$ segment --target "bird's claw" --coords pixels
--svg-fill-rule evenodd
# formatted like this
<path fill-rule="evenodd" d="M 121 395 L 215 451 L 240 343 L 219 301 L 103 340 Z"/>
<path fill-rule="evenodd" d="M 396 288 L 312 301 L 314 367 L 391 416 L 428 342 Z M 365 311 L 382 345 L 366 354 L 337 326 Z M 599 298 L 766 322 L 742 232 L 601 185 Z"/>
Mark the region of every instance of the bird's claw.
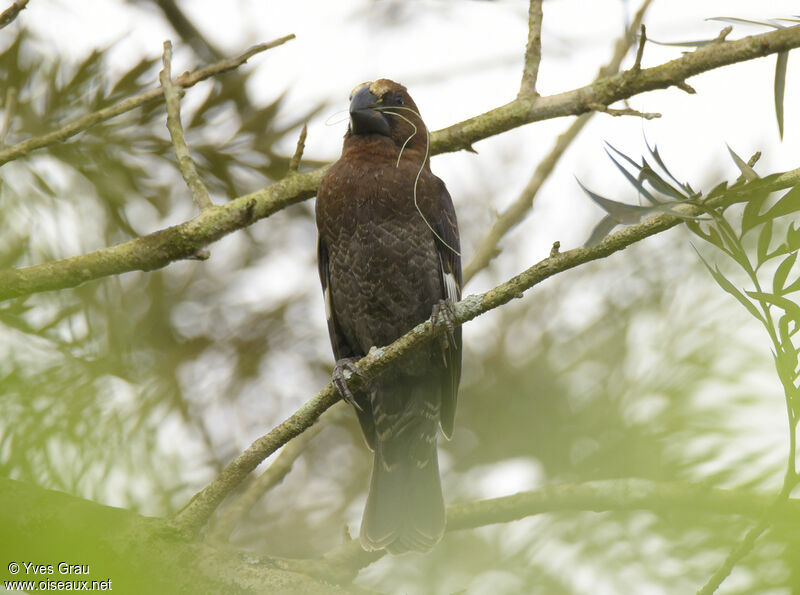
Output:
<path fill-rule="evenodd" d="M 453 303 L 450 299 L 442 299 L 433 306 L 431 317 L 431 322 L 434 328 L 440 324 L 445 326 L 447 332 L 441 338 L 443 353 L 449 346 L 456 347 L 455 333 L 456 319 L 455 307 Z"/>
<path fill-rule="evenodd" d="M 361 358 L 354 357 L 352 358 L 342 358 L 335 363 L 332 377 L 332 381 L 342 399 L 350 404 L 358 410 L 362 411 L 363 407 L 359 405 L 349 387 L 345 375 L 345 371 L 349 372 L 351 376 L 356 376 L 362 379 L 365 378 L 363 374 L 354 364 Z"/>

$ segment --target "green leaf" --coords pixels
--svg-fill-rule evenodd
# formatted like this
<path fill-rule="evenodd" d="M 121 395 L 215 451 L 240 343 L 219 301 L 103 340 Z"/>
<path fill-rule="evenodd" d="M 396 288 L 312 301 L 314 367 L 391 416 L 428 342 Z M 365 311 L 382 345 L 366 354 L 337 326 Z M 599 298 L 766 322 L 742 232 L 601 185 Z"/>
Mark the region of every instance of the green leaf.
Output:
<path fill-rule="evenodd" d="M 734 297 L 756 318 L 765 325 L 765 320 L 754 304 L 743 295 L 719 270 L 716 266 L 712 269 L 706 260 L 700 254 L 695 247 L 695 250 L 703 263 L 709 271 L 714 279 L 720 287 Z"/>
<path fill-rule="evenodd" d="M 773 225 L 771 220 L 768 220 L 763 226 L 759 235 L 757 246 L 757 268 L 762 264 L 768 260 L 768 251 L 772 236 L 772 231 Z"/>
<path fill-rule="evenodd" d="M 797 258 L 797 252 L 793 252 L 783 260 L 776 270 L 773 280 L 773 293 L 777 295 L 782 295 L 785 283 L 789 273 Z"/>
<path fill-rule="evenodd" d="M 650 153 L 656 162 L 672 180 L 688 194 L 691 195 L 695 194 L 687 183 L 682 183 L 670 172 L 660 155 L 656 144 L 651 148 L 645 136 L 645 143 Z"/>
<path fill-rule="evenodd" d="M 609 234 L 612 229 L 618 225 L 618 222 L 609 215 L 606 215 L 594 228 L 588 240 L 585 242 L 584 247 L 592 247 L 598 244 Z"/>
<path fill-rule="evenodd" d="M 789 228 L 787 231 L 786 240 L 787 245 L 791 251 L 795 250 L 800 249 L 800 227 L 795 228 L 795 223 L 791 222 Z"/>
<path fill-rule="evenodd" d="M 746 162 L 737 154 L 733 151 L 731 147 L 726 144 L 728 150 L 741 173 L 747 181 L 751 181 L 759 178 L 758 174 L 754 171 L 750 165 Z"/>
<path fill-rule="evenodd" d="M 760 292 L 752 292 L 748 291 L 746 294 L 755 299 L 774 305 L 784 310 L 789 318 L 794 321 L 800 322 L 800 305 L 785 297 L 768 293 Z"/>
<path fill-rule="evenodd" d="M 733 17 L 712 17 L 705 20 L 713 21 L 717 21 L 730 23 L 735 24 L 746 24 L 766 26 L 772 27 L 777 29 L 780 28 L 784 28 L 784 26 L 770 21 L 759 21 Z"/>
<path fill-rule="evenodd" d="M 785 194 L 778 202 L 763 215 L 763 219 L 774 219 L 778 217 L 800 211 L 800 185 L 798 185 Z"/>
<path fill-rule="evenodd" d="M 651 168 L 647 162 L 643 159 L 644 164 L 639 173 L 639 179 L 644 180 L 650 183 L 656 191 L 679 200 L 684 200 L 689 197 L 665 181 Z"/>
<path fill-rule="evenodd" d="M 780 377 L 788 380 L 793 383 L 796 376 L 795 370 L 797 363 L 797 353 L 789 342 L 789 350 L 787 351 L 781 350 L 776 357 L 773 353 L 776 364 L 776 368 Z"/>
<path fill-rule="evenodd" d="M 688 220 L 686 223 L 687 227 L 694 233 L 715 246 L 727 254 L 732 255 L 726 247 L 723 239 L 716 227 L 710 226 L 707 233 L 703 231 L 699 224 L 695 221 Z"/>
<path fill-rule="evenodd" d="M 618 223 L 624 223 L 629 224 L 636 223 L 645 215 L 653 211 L 652 207 L 644 207 L 636 205 L 630 205 L 611 200 L 601 196 L 591 191 L 587 188 L 577 179 L 579 185 L 590 198 L 604 210 Z"/>
<path fill-rule="evenodd" d="M 761 222 L 764 218 L 759 213 L 768 195 L 765 193 L 756 193 L 746 204 L 743 213 L 741 229 L 742 227 L 742 236 Z"/>
<path fill-rule="evenodd" d="M 777 58 L 775 76 L 774 90 L 775 108 L 780 138 L 783 139 L 784 121 L 784 96 L 786 76 L 789 52 L 785 51 L 778 53 Z"/>
<path fill-rule="evenodd" d="M 800 290 L 800 278 L 799 278 L 789 285 L 783 288 L 783 294 L 789 294 Z"/>
<path fill-rule="evenodd" d="M 652 204 L 660 204 L 661 201 L 659 201 L 648 192 L 641 183 L 620 164 L 606 148 L 606 153 L 615 165 L 625 177 L 637 190 L 641 194 Z M 611 145 L 607 143 L 610 148 L 623 157 L 637 169 L 637 173 L 642 168 Z"/>

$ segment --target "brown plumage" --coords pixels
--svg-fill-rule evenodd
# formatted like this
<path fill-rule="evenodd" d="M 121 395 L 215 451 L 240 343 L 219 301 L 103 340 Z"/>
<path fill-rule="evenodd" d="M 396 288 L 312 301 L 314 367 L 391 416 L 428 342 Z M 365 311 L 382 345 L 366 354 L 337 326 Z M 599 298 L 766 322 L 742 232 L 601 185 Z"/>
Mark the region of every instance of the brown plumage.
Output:
<path fill-rule="evenodd" d="M 445 520 L 436 446 L 439 425 L 448 437 L 452 434 L 461 363 L 461 329 L 454 329 L 448 343 L 430 343 L 389 372 L 368 384 L 365 394 L 352 394 L 342 380 L 342 371 L 375 346 L 385 346 L 434 314 L 447 318 L 451 305 L 459 300 L 462 280 L 457 223 L 452 201 L 443 182 L 431 172 L 428 156 L 428 131 L 405 87 L 386 78 L 358 86 L 351 96 L 350 121 L 340 159 L 330 167 L 319 188 L 316 205 L 319 269 L 325 299 L 329 332 L 337 364 L 334 376 L 342 396 L 354 405 L 367 443 L 374 452 L 372 477 L 361 529 L 361 544 L 367 549 L 387 548 L 392 553 L 427 550 L 437 543 L 444 530 Z"/>

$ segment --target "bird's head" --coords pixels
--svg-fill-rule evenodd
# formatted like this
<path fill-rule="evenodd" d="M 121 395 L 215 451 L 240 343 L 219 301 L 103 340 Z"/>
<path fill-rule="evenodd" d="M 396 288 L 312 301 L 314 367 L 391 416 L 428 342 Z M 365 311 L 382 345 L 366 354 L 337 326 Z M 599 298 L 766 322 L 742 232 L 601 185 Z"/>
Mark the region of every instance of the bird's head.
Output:
<path fill-rule="evenodd" d="M 345 138 L 379 135 L 391 139 L 399 150 L 420 150 L 424 153 L 427 148 L 427 130 L 416 105 L 404 86 L 389 79 L 380 79 L 375 81 L 363 83 L 353 90 L 350 97 L 350 124 Z"/>

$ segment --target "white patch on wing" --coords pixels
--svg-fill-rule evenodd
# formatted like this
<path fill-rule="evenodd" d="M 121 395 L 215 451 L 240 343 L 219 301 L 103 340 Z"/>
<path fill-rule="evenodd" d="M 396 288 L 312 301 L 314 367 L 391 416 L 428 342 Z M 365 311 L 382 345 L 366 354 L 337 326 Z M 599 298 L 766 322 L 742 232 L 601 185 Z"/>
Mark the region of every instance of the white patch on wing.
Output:
<path fill-rule="evenodd" d="M 447 298 L 454 304 L 459 301 L 459 291 L 457 281 L 452 273 L 445 273 L 444 278 L 445 286 Z"/>
<path fill-rule="evenodd" d="M 332 307 L 330 293 L 330 288 L 326 287 L 324 291 L 324 299 L 325 305 L 326 317 L 329 321 L 332 317 Z"/>
<path fill-rule="evenodd" d="M 460 290 L 454 274 L 451 272 L 444 273 L 444 264 L 442 260 L 441 254 L 439 254 L 440 267 L 445 287 L 446 298 L 450 300 L 452 304 L 456 304 L 459 300 Z"/>

